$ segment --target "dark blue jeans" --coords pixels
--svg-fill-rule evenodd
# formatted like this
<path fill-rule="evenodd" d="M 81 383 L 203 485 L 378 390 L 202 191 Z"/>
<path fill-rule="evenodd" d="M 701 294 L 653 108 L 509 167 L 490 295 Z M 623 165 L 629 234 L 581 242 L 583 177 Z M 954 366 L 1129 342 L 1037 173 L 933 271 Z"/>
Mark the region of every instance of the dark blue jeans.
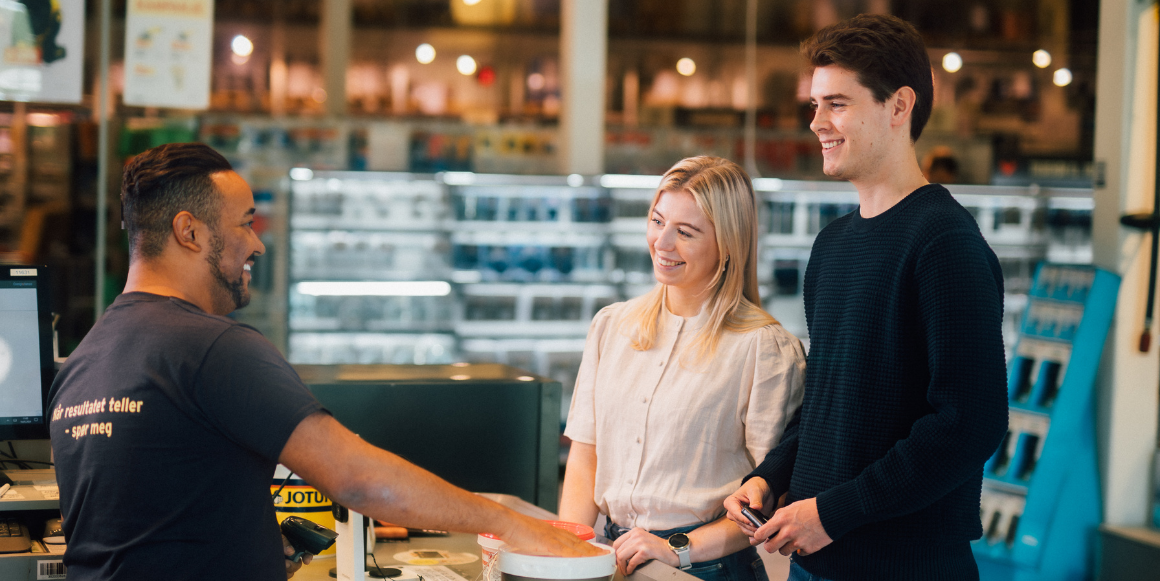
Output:
<path fill-rule="evenodd" d="M 709 561 L 692 563 L 692 567 L 684 571 L 704 581 L 769 581 L 763 562 L 753 546 L 727 556 Z M 619 526 L 609 521 L 605 528 L 605 535 L 611 542 L 632 529 Z M 677 533 L 689 533 L 702 525 L 694 525 L 659 531 L 648 531 L 653 535 L 667 539 L 667 537 Z"/>
<path fill-rule="evenodd" d="M 787 581 L 830 581 L 830 580 L 810 573 L 796 563 L 791 561 L 791 565 Z"/>

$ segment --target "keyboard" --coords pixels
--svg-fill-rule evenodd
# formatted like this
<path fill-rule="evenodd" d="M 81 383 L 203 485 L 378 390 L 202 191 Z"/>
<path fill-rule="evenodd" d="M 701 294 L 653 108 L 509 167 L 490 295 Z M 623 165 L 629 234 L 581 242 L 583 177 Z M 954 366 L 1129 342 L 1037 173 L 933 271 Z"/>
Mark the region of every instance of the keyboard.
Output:
<path fill-rule="evenodd" d="M 27 552 L 31 550 L 31 540 L 29 532 L 26 526 L 15 518 L 4 518 L 0 517 L 0 553 L 14 553 Z"/>

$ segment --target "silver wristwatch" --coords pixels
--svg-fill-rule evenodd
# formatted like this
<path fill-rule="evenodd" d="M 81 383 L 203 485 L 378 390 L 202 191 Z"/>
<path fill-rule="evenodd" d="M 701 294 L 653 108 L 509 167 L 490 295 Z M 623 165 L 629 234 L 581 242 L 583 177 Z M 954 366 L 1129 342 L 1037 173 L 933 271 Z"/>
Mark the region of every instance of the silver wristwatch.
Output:
<path fill-rule="evenodd" d="M 681 570 L 691 569 L 690 538 L 684 533 L 677 533 L 668 537 L 668 546 L 678 557 Z"/>

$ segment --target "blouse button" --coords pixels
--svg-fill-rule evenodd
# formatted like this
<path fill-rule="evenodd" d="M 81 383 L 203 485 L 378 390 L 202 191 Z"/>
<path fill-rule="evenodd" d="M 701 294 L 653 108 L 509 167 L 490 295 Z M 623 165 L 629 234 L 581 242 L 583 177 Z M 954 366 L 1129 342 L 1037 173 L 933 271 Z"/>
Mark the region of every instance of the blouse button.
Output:
<path fill-rule="evenodd" d="M 642 443 L 642 438 L 637 436 L 636 441 L 638 444 Z"/>

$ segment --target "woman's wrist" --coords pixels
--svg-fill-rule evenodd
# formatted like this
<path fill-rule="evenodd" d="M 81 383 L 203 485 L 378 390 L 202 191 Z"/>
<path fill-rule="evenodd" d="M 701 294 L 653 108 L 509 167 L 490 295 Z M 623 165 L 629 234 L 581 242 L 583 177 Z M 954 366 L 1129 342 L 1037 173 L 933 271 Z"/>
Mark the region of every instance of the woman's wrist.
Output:
<path fill-rule="evenodd" d="M 719 559 L 750 546 L 748 538 L 735 524 L 723 517 L 716 521 L 689 532 L 691 562 L 698 563 Z"/>
<path fill-rule="evenodd" d="M 660 559 L 662 562 L 671 567 L 676 568 L 680 568 L 680 560 L 677 554 L 669 545 L 667 539 L 661 538 L 665 545 L 665 551 Z"/>

